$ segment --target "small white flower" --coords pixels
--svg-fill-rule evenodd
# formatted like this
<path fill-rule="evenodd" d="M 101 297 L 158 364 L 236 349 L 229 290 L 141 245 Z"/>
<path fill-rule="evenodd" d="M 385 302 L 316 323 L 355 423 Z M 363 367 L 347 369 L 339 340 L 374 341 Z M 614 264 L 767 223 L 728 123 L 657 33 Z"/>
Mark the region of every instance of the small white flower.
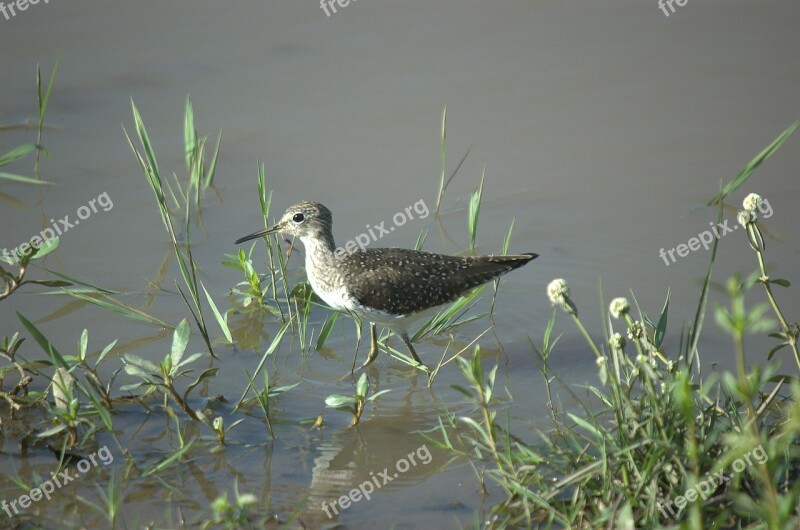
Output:
<path fill-rule="evenodd" d="M 554 279 L 547 285 L 547 295 L 553 305 L 558 306 L 565 310 L 568 310 L 567 298 L 569 295 L 569 287 L 564 279 Z"/>
<path fill-rule="evenodd" d="M 667 368 L 668 372 L 672 372 L 675 363 L 671 360 L 670 360 L 668 361 L 667 362 Z"/>
<path fill-rule="evenodd" d="M 751 193 L 747 195 L 743 201 L 743 206 L 746 211 L 754 212 L 757 209 L 762 205 L 763 201 L 762 197 L 755 193 Z"/>
<path fill-rule="evenodd" d="M 601 356 L 602 357 L 597 357 L 596 362 L 596 363 L 599 367 L 603 367 L 606 363 L 606 358 Z"/>
<path fill-rule="evenodd" d="M 648 360 L 646 356 L 642 354 L 638 354 L 636 360 L 637 364 L 644 365 Z"/>
<path fill-rule="evenodd" d="M 612 348 L 620 351 L 624 349 L 626 345 L 626 341 L 625 340 L 620 333 L 614 333 L 610 338 L 609 342 Z"/>
<path fill-rule="evenodd" d="M 644 328 L 640 321 L 635 321 L 631 327 L 627 331 L 627 335 L 630 340 L 638 340 L 644 338 Z"/>
<path fill-rule="evenodd" d="M 623 315 L 627 313 L 629 309 L 629 304 L 626 298 L 622 297 L 619 297 L 612 300 L 609 307 L 609 311 L 613 317 L 619 319 Z"/>
<path fill-rule="evenodd" d="M 662 394 L 666 393 L 667 389 L 667 387 L 666 383 L 662 382 L 661 384 L 660 382 L 660 389 Z"/>
<path fill-rule="evenodd" d="M 747 225 L 755 221 L 757 218 L 755 211 L 749 210 L 744 210 L 739 212 L 737 216 L 737 220 L 743 227 L 747 227 Z"/>

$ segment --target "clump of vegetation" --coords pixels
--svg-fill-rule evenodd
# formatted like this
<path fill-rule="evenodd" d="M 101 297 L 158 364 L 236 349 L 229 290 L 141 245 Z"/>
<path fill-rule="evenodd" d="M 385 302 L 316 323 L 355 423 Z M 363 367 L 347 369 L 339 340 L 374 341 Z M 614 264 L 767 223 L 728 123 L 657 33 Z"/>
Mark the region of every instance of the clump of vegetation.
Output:
<path fill-rule="evenodd" d="M 358 425 L 366 404 L 376 399 L 381 395 L 390 391 L 387 389 L 370 393 L 370 389 L 369 380 L 367 374 L 363 373 L 360 377 L 355 386 L 355 390 L 353 396 L 346 396 L 334 394 L 329 396 L 324 400 L 327 406 L 338 410 L 348 412 L 353 416 L 352 425 Z"/>
<path fill-rule="evenodd" d="M 798 324 L 788 322 L 771 287 L 789 287 L 789 280 L 769 278 L 764 262 L 765 245 L 757 212 L 763 200 L 756 193 L 746 196 L 737 220 L 746 228 L 750 245 L 757 257 L 758 269 L 750 276 L 729 278 L 724 287 L 731 304 L 714 308 L 715 321 L 732 338 L 734 372 L 705 374 L 702 368 L 699 341 L 707 304 L 718 240 L 714 244 L 695 317 L 688 330 L 680 332 L 679 351 L 671 355 L 664 350 L 669 304 L 669 294 L 657 319 L 652 319 L 622 296 L 610 302 L 603 342 L 596 341 L 584 327 L 566 281 L 554 279 L 546 290 L 551 303 L 571 318 L 597 361 L 600 386 L 589 386 L 591 401 L 583 401 L 567 387 L 579 410 L 572 412 L 557 408 L 552 385 L 558 378 L 548 365 L 559 338 L 553 338 L 556 310 L 547 326 L 542 343 L 534 349 L 548 394 L 551 428 L 542 434 L 540 445 L 526 444 L 496 420 L 492 402 L 493 372 L 485 380 L 476 354 L 471 364 L 461 359 L 462 371 L 471 388 L 459 389 L 473 399 L 479 418 L 448 416 L 442 425 L 443 447 L 471 459 L 488 459 L 494 464 L 490 474 L 503 489 L 506 499 L 494 507 L 489 527 L 600 528 L 795 528 L 800 516 L 800 403 L 800 379 L 795 375 L 779 375 L 777 361 L 747 363 L 743 341 L 746 334 L 766 333 L 780 341 L 767 357 L 788 346 L 800 366 L 797 350 Z M 714 199 L 722 221 L 722 203 L 794 130 L 796 123 L 759 155 Z M 749 306 L 745 300 L 753 287 L 761 283 L 769 301 Z M 460 422 L 470 427 L 465 434 L 457 428 Z M 769 312 L 777 316 L 777 327 Z"/>

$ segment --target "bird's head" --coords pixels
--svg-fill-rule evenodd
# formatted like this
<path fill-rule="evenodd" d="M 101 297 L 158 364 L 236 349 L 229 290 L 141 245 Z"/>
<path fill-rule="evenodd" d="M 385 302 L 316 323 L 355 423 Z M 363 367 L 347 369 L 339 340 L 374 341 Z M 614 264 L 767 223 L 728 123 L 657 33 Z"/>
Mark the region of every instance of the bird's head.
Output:
<path fill-rule="evenodd" d="M 278 232 L 299 238 L 302 240 L 306 238 L 320 238 L 327 239 L 331 237 L 332 223 L 332 215 L 329 209 L 320 203 L 305 201 L 289 207 L 278 222 L 274 226 L 260 230 L 237 240 L 236 244 Z"/>

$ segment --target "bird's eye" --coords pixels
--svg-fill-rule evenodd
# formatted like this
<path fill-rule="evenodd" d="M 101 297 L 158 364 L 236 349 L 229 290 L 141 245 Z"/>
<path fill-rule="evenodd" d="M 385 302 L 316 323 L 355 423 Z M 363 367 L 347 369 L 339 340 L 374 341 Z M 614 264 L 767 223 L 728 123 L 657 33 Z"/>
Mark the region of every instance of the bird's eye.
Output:
<path fill-rule="evenodd" d="M 303 213 L 295 213 L 292 219 L 296 223 L 302 223 L 305 219 L 305 217 Z"/>

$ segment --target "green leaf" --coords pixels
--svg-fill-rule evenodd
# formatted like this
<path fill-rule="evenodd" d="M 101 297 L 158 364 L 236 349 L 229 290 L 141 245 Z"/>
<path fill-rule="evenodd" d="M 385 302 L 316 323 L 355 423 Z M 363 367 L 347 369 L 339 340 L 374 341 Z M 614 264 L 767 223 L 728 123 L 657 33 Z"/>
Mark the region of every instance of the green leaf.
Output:
<path fill-rule="evenodd" d="M 391 391 L 390 389 L 386 389 L 377 392 L 372 395 L 368 398 L 366 400 L 367 402 L 375 400 L 378 397 L 383 394 L 387 393 Z"/>
<path fill-rule="evenodd" d="M 486 403 L 488 404 L 492 398 L 496 375 L 497 370 L 499 365 L 495 365 L 489 373 L 487 379 L 487 383 L 485 387 L 484 391 L 486 398 Z"/>
<path fill-rule="evenodd" d="M 67 428 L 67 424 L 60 424 L 60 425 L 53 427 L 35 435 L 39 438 L 45 438 L 50 437 L 61 432 Z"/>
<path fill-rule="evenodd" d="M 184 402 L 188 402 L 188 396 L 192 389 L 193 389 L 202 382 L 206 379 L 216 376 L 219 371 L 219 368 L 209 368 L 204 370 L 196 380 L 188 386 L 183 395 Z"/>
<path fill-rule="evenodd" d="M 791 285 L 789 281 L 785 279 L 776 279 L 774 280 L 770 280 L 769 283 L 776 284 L 781 286 L 787 288 Z"/>
<path fill-rule="evenodd" d="M 276 387 L 269 389 L 269 396 L 272 397 L 279 395 L 293 389 L 301 384 L 301 381 L 293 384 Z"/>
<path fill-rule="evenodd" d="M 331 395 L 325 398 L 325 403 L 327 407 L 334 408 L 338 408 L 345 405 L 349 404 L 353 404 L 357 403 L 356 398 L 350 396 L 336 395 Z"/>
<path fill-rule="evenodd" d="M 181 362 L 177 365 L 173 366 L 173 370 L 182 366 L 187 365 L 204 356 L 206 354 L 201 352 L 202 353 L 195 353 L 185 358 L 183 358 Z"/>
<path fill-rule="evenodd" d="M 455 390 L 463 394 L 468 398 L 473 398 L 473 394 L 468 390 L 462 386 L 460 385 L 452 384 L 449 386 Z M 457 361 L 461 360 L 457 357 Z"/>
<path fill-rule="evenodd" d="M 771 360 L 775 353 L 776 353 L 785 347 L 788 346 L 788 343 L 781 343 L 774 347 L 769 351 L 768 356 L 767 355 L 768 360 Z"/>
<path fill-rule="evenodd" d="M 43 242 L 35 252 L 31 259 L 36 260 L 40 259 L 46 256 L 52 252 L 57 249 L 60 243 L 60 238 L 56 236 L 45 240 Z"/>
<path fill-rule="evenodd" d="M 156 375 L 160 375 L 161 371 L 157 365 L 152 362 L 132 353 L 127 353 L 122 356 L 122 358 L 126 366 L 134 366 L 150 374 Z"/>
<path fill-rule="evenodd" d="M 604 433 L 596 427 L 583 419 L 573 414 L 568 412 L 568 416 L 577 424 L 581 427 L 588 431 L 599 439 L 601 439 L 604 437 Z"/>
<path fill-rule="evenodd" d="M 480 346 L 476 345 L 473 353 L 473 357 L 471 363 L 471 370 L 473 378 L 473 382 L 478 386 L 482 385 L 483 381 L 484 374 L 481 359 L 480 350 Z"/>
<path fill-rule="evenodd" d="M 655 347 L 658 348 L 660 347 L 662 343 L 664 338 L 667 325 L 667 317 L 670 299 L 670 289 L 668 288 L 667 296 L 657 325 L 655 329 L 654 342 Z"/>
<path fill-rule="evenodd" d="M 115 340 L 106 346 L 101 353 L 98 358 L 95 364 L 96 367 L 107 355 L 114 347 L 117 343 L 117 342 L 116 338 Z"/>
<path fill-rule="evenodd" d="M 187 319 L 183 319 L 179 324 L 174 331 L 170 357 L 172 367 L 176 367 L 180 365 L 180 361 L 183 356 L 188 343 L 191 331 Z"/>
<path fill-rule="evenodd" d="M 488 447 L 492 446 L 492 442 L 490 437 L 486 429 L 470 417 L 459 417 L 458 419 L 472 428 L 482 441 L 482 443 Z"/>
<path fill-rule="evenodd" d="M 361 375 L 356 385 L 356 395 L 363 398 L 367 395 L 369 388 L 369 381 L 366 372 Z"/>

